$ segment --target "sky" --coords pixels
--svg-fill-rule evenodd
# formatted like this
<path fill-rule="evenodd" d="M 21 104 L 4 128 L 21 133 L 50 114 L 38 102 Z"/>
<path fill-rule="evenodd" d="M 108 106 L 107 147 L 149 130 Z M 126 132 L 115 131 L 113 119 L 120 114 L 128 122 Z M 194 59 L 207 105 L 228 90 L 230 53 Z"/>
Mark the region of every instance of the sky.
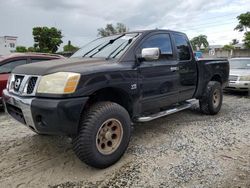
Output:
<path fill-rule="evenodd" d="M 122 22 L 128 27 L 130 31 L 141 29 L 170 29 L 185 32 L 190 39 L 200 34 L 207 35 L 210 45 L 227 44 L 235 38 L 241 41 L 244 34 L 233 30 L 238 23 L 237 16 L 250 10 L 250 0 L 201 0 L 197 1 L 193 0 L 129 0 L 90 0 L 92 1 L 83 0 L 0 0 L 0 36 L 11 35 L 18 37 L 17 45 L 33 46 L 32 28 L 38 26 L 56 27 L 62 31 L 64 44 L 61 45 L 61 49 L 70 39 L 72 44 L 80 47 L 97 37 L 97 29 L 104 27 L 109 23 L 115 24 L 118 22 Z"/>

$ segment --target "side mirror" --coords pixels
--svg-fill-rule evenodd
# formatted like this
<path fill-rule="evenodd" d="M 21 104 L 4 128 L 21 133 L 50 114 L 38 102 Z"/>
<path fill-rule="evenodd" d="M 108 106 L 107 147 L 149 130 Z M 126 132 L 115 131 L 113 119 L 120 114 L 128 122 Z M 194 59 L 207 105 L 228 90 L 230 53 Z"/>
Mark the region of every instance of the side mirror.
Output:
<path fill-rule="evenodd" d="M 160 56 L 160 49 L 158 48 L 143 48 L 141 54 L 141 58 L 143 58 L 147 61 L 158 60 Z"/>

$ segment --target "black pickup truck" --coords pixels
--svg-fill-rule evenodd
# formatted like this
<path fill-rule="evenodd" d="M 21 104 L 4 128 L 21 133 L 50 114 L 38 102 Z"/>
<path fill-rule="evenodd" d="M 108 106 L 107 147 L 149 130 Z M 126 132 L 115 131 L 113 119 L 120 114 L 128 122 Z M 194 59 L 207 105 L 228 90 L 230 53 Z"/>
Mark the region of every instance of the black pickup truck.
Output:
<path fill-rule="evenodd" d="M 221 59 L 211 59 L 195 60 L 190 44 L 186 35 L 180 32 L 165 30 L 148 30 L 144 31 L 130 32 L 97 39 L 91 42 L 75 53 L 70 59 L 58 60 L 20 66 L 14 69 L 9 79 L 7 88 L 3 93 L 6 110 L 12 117 L 25 125 L 38 134 L 46 134 L 67 135 L 72 137 L 73 149 L 78 157 L 87 164 L 97 168 L 105 168 L 113 164 L 121 158 L 129 143 L 133 123 L 140 122 L 145 122 L 191 107 L 190 99 L 198 99 L 202 113 L 213 115 L 220 111 L 223 97 L 222 90 L 227 82 L 229 75 L 229 64 L 227 60 Z"/>

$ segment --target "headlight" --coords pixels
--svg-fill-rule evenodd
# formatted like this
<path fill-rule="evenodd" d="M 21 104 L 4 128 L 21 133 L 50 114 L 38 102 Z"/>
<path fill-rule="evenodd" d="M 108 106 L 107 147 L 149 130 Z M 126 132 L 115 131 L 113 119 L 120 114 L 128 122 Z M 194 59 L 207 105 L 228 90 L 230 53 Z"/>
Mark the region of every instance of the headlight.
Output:
<path fill-rule="evenodd" d="M 240 76 L 240 81 L 250 81 L 250 76 Z"/>
<path fill-rule="evenodd" d="M 51 75 L 42 76 L 38 86 L 37 93 L 57 94 L 69 94 L 75 92 L 76 89 L 79 81 L 80 79 L 80 74 L 76 73 L 66 72 L 57 72 L 59 73 L 49 74 Z"/>

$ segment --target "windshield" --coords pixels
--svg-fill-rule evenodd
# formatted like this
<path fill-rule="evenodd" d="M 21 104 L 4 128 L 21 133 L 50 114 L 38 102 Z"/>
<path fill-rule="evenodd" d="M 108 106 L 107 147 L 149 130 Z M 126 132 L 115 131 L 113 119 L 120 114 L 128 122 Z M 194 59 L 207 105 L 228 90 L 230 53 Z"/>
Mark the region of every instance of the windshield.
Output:
<path fill-rule="evenodd" d="M 250 69 L 250 59 L 232 59 L 228 61 L 230 62 L 230 68 L 235 69 Z"/>
<path fill-rule="evenodd" d="M 131 33 L 127 34 L 115 35 L 97 39 L 89 43 L 83 47 L 70 57 L 88 57 L 92 58 L 93 57 L 112 58 L 119 58 L 139 35 L 139 33 Z"/>

